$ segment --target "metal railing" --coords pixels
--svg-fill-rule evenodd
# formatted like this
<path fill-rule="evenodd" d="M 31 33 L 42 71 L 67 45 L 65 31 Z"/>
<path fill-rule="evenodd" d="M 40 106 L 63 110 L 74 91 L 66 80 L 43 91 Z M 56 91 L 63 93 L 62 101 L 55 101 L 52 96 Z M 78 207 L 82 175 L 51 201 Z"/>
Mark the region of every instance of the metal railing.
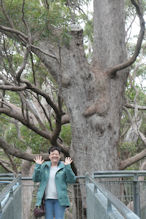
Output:
<path fill-rule="evenodd" d="M 97 219 L 104 218 L 111 219 L 116 218 L 120 219 L 124 218 L 129 219 L 140 219 L 138 216 L 127 207 L 111 193 L 107 190 L 99 183 L 95 182 L 95 180 L 88 175 L 86 177 L 86 183 L 87 193 L 86 197 L 87 205 L 87 219 Z"/>
<path fill-rule="evenodd" d="M 141 192 L 143 195 L 143 191 L 146 191 L 146 181 L 139 181 L 139 177 L 146 176 L 146 171 L 97 171 L 92 176 L 96 184 L 97 182 L 101 188 L 107 192 L 111 191 L 110 196 L 114 195 L 119 199 L 126 205 L 130 203 L 134 204 L 134 211 L 140 215 L 140 202 L 146 203 L 146 196 L 144 197 L 144 201 L 141 198 Z M 86 195 L 90 195 L 91 201 L 89 202 L 94 208 L 93 212 L 95 212 L 95 218 L 105 218 L 103 217 L 99 217 L 99 211 L 97 212 L 95 211 L 99 208 L 96 206 L 93 204 L 98 204 L 100 210 L 103 210 L 97 201 L 99 196 L 103 201 L 105 207 L 107 205 L 107 211 L 110 212 L 114 211 L 114 213 L 119 215 L 122 213 L 117 213 L 118 211 L 111 201 L 109 201 L 98 188 L 98 194 L 96 190 L 94 197 L 92 197 L 93 193 L 93 182 L 86 190 L 85 176 L 77 176 L 77 183 L 73 184 L 68 187 L 68 192 L 70 199 L 71 205 L 66 211 L 65 219 L 87 219 L 87 212 L 89 212 L 89 208 L 88 201 L 86 203 Z M 32 182 L 32 177 L 21 177 L 21 202 L 19 201 L 20 204 L 25 195 L 26 191 L 30 190 L 29 194 L 33 195 L 32 196 L 32 202 L 30 210 L 30 215 L 29 219 L 34 219 L 33 214 L 33 208 L 34 208 L 38 184 Z M 9 186 L 16 178 L 11 174 L 4 175 L 0 174 L 0 189 L 4 184 Z M 15 195 L 13 190 L 13 199 L 9 193 L 9 198 L 6 203 L 10 201 L 14 200 Z M 19 210 L 25 210 L 25 204 L 24 202 L 23 209 L 19 208 Z M 5 207 L 2 207 L 1 213 L 4 212 Z M 13 219 L 12 215 L 11 217 L 5 217 L 8 219 Z M 141 219 L 145 219 L 146 217 L 142 215 Z M 23 219 L 25 219 L 28 217 L 22 216 Z M 118 216 L 119 219 L 125 216 Z M 143 209 L 146 210 L 146 204 Z M 7 186 L 7 191 L 10 191 Z M 94 219 L 91 216 L 90 219 Z M 104 201 L 107 199 L 108 201 Z M 18 217 L 19 219 L 22 217 Z M 29 209 L 26 210 L 29 211 Z M 6 218 L 1 218 L 4 219 Z"/>
<path fill-rule="evenodd" d="M 123 171 L 102 171 L 94 172 L 93 177 L 96 181 L 101 183 L 105 188 L 113 194 L 119 199 L 126 205 L 130 207 L 136 214 L 143 218 L 146 218 L 146 217 L 141 214 L 145 214 L 146 214 L 146 212 L 142 213 L 142 206 L 144 203 L 144 208 L 146 208 L 146 180 L 144 180 L 144 177 L 146 177 L 146 171 L 125 170 Z M 145 199 L 143 197 L 144 195 Z"/>
<path fill-rule="evenodd" d="M 15 178 L 11 176 L 10 177 L 6 176 L 1 176 L 0 181 L 1 181 L 1 185 L 5 185 L 5 186 L 2 190 L 0 196 L 0 219 L 21 219 L 21 190 L 20 177 Z"/>

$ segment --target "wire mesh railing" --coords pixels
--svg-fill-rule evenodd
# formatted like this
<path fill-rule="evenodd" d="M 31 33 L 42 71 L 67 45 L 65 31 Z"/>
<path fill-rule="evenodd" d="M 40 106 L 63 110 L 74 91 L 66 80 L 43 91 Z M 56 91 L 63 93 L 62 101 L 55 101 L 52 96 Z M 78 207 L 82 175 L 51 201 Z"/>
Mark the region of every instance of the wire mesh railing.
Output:
<path fill-rule="evenodd" d="M 86 178 L 87 197 L 86 195 L 87 203 L 87 219 L 101 219 L 99 218 L 112 219 L 116 218 L 119 219 L 125 219 L 123 218 L 130 219 L 140 219 L 140 218 L 118 199 L 112 193 L 105 189 L 105 187 L 101 185 L 102 184 L 94 181 L 96 180 L 87 175 Z"/>
<path fill-rule="evenodd" d="M 145 179 L 146 175 L 146 171 L 136 171 L 133 170 L 129 171 L 102 171 L 94 172 L 93 176 L 96 181 L 97 182 L 101 183 L 105 188 L 113 194 L 121 201 L 133 211 L 143 219 L 145 219 L 146 217 L 146 209 L 145 211 L 146 205 L 146 181 Z"/>
<path fill-rule="evenodd" d="M 20 219 L 21 217 L 21 188 L 20 177 L 18 176 L 17 178 L 9 177 L 5 176 L 7 177 L 2 176 L 0 179 L 0 185 L 2 186 L 1 189 L 2 189 L 0 195 L 0 219 Z M 9 178 L 9 180 L 7 179 Z M 17 212 L 16 210 L 17 208 Z"/>

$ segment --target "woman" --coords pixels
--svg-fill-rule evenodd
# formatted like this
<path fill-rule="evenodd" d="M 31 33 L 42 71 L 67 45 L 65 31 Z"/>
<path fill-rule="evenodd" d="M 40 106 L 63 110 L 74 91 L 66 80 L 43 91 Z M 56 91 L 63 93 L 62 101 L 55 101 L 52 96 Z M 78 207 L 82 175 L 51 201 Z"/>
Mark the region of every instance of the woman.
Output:
<path fill-rule="evenodd" d="M 72 163 L 72 159 L 69 157 L 65 158 L 65 162 L 60 161 L 60 154 L 61 152 L 59 148 L 54 146 L 49 149 L 49 157 L 50 161 L 46 162 L 45 163 L 41 156 L 37 156 L 34 160 L 36 164 L 35 167 L 33 177 L 33 181 L 36 182 L 40 182 L 40 184 L 37 195 L 37 199 L 36 206 L 40 206 L 42 201 L 43 196 L 45 195 L 45 219 L 53 219 L 55 216 L 55 219 L 62 219 L 64 218 L 65 208 L 69 206 L 69 201 L 67 193 L 67 183 L 74 183 L 76 180 L 75 174 L 73 172 L 70 165 Z"/>

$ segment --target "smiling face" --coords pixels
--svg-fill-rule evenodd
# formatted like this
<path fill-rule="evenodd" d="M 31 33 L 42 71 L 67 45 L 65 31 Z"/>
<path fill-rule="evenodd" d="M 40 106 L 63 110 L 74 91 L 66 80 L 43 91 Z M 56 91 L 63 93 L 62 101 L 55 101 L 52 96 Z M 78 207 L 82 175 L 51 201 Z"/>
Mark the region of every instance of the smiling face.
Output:
<path fill-rule="evenodd" d="M 51 162 L 52 166 L 54 166 L 58 165 L 59 159 L 60 161 L 60 155 L 59 151 L 55 150 L 51 152 L 50 151 L 49 158 Z"/>

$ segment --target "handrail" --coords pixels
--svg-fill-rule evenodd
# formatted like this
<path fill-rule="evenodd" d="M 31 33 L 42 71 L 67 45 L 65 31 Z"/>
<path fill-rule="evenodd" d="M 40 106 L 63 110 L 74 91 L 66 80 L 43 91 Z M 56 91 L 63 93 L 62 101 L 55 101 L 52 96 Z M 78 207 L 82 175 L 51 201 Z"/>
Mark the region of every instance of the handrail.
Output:
<path fill-rule="evenodd" d="M 3 177 L 14 177 L 14 174 L 12 173 L 0 173 L 0 178 Z"/>
<path fill-rule="evenodd" d="M 25 177 L 27 176 L 23 177 L 21 175 L 21 180 L 32 180 L 32 177 Z M 85 179 L 85 176 L 76 176 L 76 179 Z M 1 181 L 1 177 L 0 179 Z"/>
<path fill-rule="evenodd" d="M 20 184 L 19 179 L 20 181 L 20 176 L 19 176 L 16 178 L 3 189 L 0 195 L 0 204 L 6 196 L 16 189 L 17 185 L 19 185 Z"/>
<path fill-rule="evenodd" d="M 127 207 L 119 200 L 110 192 L 103 187 L 103 186 L 96 182 L 94 180 L 91 176 L 87 174 L 86 177 L 86 182 L 90 182 L 89 181 L 95 186 L 95 189 L 100 190 L 101 193 L 107 198 L 108 202 L 114 206 L 122 215 L 123 216 L 130 219 L 130 218 L 133 219 L 139 219 L 139 217 Z"/>
<path fill-rule="evenodd" d="M 140 171 L 136 170 L 129 170 L 131 171 L 127 170 L 122 170 L 118 171 L 112 170 L 114 171 L 96 171 L 92 174 L 95 175 L 103 175 L 101 176 L 105 175 L 109 176 L 107 175 L 112 175 L 116 174 L 117 177 L 119 175 L 117 174 L 124 176 L 122 175 L 127 176 L 132 176 L 136 175 L 141 176 L 142 175 L 146 175 L 146 171 L 144 170 L 141 171 L 140 169 Z"/>

